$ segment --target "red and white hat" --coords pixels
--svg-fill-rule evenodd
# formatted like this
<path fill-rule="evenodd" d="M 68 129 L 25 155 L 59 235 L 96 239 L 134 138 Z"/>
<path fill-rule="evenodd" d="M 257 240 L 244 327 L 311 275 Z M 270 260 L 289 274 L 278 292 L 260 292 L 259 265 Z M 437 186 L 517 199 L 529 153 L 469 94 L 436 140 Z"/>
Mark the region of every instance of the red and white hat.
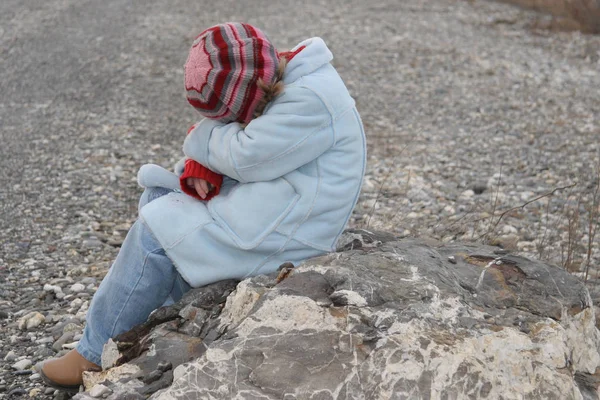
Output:
<path fill-rule="evenodd" d="M 225 23 L 210 28 L 201 33 L 193 43 L 185 67 L 185 85 L 187 101 L 206 117 L 231 122 L 249 123 L 252 118 L 257 105 L 265 93 L 257 85 L 259 78 L 268 85 L 273 83 L 278 65 L 278 53 L 273 45 L 262 31 L 246 23 Z"/>

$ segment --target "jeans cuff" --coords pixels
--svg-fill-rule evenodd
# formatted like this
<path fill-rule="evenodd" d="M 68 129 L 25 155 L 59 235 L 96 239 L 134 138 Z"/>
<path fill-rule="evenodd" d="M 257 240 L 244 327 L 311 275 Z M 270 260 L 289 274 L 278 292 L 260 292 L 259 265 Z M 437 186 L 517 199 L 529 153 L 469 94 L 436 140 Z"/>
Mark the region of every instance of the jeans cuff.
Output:
<path fill-rule="evenodd" d="M 87 360 L 99 366 L 101 366 L 101 355 L 98 355 L 92 352 L 89 348 L 84 342 L 85 338 L 82 338 L 79 342 L 76 347 L 77 352 Z"/>

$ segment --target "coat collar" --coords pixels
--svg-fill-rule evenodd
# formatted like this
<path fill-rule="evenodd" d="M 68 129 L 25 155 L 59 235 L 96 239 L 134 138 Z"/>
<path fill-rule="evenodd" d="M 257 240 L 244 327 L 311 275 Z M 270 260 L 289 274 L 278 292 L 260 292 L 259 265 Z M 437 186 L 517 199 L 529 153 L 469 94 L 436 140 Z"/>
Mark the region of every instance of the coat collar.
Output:
<path fill-rule="evenodd" d="M 333 55 L 323 40 L 317 36 L 303 41 L 293 48 L 291 52 L 303 46 L 306 47 L 296 54 L 286 67 L 284 78 L 284 84 L 289 84 L 304 76 L 308 75 L 329 62 L 333 59 Z"/>

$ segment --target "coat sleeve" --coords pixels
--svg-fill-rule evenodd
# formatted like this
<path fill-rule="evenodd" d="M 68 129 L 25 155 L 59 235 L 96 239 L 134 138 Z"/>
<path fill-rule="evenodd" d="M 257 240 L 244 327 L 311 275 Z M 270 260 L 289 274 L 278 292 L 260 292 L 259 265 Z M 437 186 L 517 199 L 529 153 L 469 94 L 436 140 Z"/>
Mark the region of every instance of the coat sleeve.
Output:
<path fill-rule="evenodd" d="M 238 123 L 224 124 L 214 120 L 204 119 L 186 138 L 183 148 L 185 155 L 210 169 L 242 182 L 268 181 L 282 176 L 317 158 L 334 144 L 334 133 L 331 113 L 319 97 L 312 90 L 302 87 L 289 87 L 266 111 L 263 115 L 253 120 L 244 128 Z"/>

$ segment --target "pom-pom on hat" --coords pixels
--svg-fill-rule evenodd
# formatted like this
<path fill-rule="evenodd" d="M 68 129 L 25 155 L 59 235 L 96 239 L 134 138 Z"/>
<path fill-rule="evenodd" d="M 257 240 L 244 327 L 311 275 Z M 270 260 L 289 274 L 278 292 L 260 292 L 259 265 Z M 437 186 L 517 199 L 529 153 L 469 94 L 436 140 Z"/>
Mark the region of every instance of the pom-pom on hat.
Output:
<path fill-rule="evenodd" d="M 254 111 L 265 92 L 258 85 L 259 78 L 267 85 L 274 83 L 278 62 L 277 51 L 264 33 L 257 28 L 245 23 L 225 23 L 210 28 L 201 33 L 194 41 L 184 68 L 186 94 L 188 102 L 206 117 L 227 122 L 237 121 L 241 123 L 248 123 L 252 119 Z"/>

